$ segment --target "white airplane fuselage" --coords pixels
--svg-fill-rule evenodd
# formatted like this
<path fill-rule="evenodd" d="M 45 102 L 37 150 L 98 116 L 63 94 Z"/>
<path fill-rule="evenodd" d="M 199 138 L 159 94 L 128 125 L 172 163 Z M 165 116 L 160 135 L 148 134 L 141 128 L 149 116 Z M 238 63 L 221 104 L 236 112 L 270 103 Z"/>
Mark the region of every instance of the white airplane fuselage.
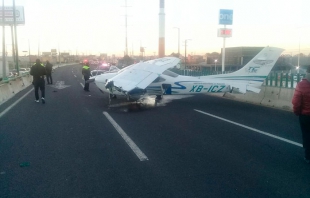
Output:
<path fill-rule="evenodd" d="M 173 57 L 166 57 L 138 63 L 127 67 L 114 73 L 105 73 L 95 77 L 95 83 L 101 91 L 116 95 L 123 95 L 127 96 L 127 99 L 138 99 L 145 95 L 154 95 L 158 96 L 165 95 L 178 95 L 210 93 L 217 93 L 232 92 L 243 93 L 252 92 L 259 93 L 262 85 L 284 49 L 273 47 L 265 47 L 253 58 L 244 66 L 240 69 L 232 73 L 215 75 L 194 77 L 190 76 L 184 76 L 176 74 L 169 70 L 170 69 L 175 67 L 179 64 L 180 59 Z"/>
<path fill-rule="evenodd" d="M 222 75 L 215 75 L 195 77 L 179 75 L 175 77 L 167 76 L 169 75 L 162 74 L 157 83 L 155 79 L 155 81 L 145 88 L 146 94 L 151 95 L 177 95 L 190 94 L 213 93 L 219 93 L 230 92 L 232 87 L 230 85 L 227 80 L 220 79 Z M 108 89 L 106 89 L 105 85 L 108 80 L 118 74 L 116 73 L 108 73 L 106 74 L 102 74 L 95 77 L 95 83 L 100 90 L 104 92 L 113 94 L 118 95 L 123 95 L 125 94 L 113 89 L 112 92 Z M 240 77 L 240 80 L 235 80 L 234 83 L 243 83 L 247 82 L 247 84 L 253 87 L 260 87 L 263 81 L 262 79 L 253 77 L 250 79 Z"/>

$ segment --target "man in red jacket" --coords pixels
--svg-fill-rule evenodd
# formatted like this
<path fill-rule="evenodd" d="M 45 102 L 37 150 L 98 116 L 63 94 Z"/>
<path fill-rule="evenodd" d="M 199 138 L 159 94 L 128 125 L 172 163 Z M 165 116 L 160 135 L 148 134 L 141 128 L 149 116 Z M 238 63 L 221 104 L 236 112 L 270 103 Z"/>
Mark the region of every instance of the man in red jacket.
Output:
<path fill-rule="evenodd" d="M 303 146 L 305 150 L 305 158 L 304 158 L 307 163 L 310 163 L 310 66 L 308 66 L 306 73 L 306 77 L 300 82 L 297 84 L 292 101 L 293 106 L 293 110 L 296 115 L 299 116 L 299 120 L 302 133 L 303 145 Z"/>

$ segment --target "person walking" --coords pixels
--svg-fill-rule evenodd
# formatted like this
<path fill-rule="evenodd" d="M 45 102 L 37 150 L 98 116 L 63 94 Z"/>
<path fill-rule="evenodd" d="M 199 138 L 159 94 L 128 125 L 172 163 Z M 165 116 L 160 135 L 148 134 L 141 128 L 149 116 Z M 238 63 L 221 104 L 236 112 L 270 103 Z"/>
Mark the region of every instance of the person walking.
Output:
<path fill-rule="evenodd" d="M 299 121 L 301 129 L 303 142 L 303 147 L 305 151 L 305 153 L 304 160 L 308 163 L 310 163 L 310 67 L 309 65 L 306 71 L 306 77 L 299 82 L 296 87 L 295 90 L 292 101 L 293 107 L 293 111 L 298 117 L 299 115 Z"/>
<path fill-rule="evenodd" d="M 89 64 L 90 63 L 86 62 L 82 69 L 82 74 L 84 77 L 85 82 L 84 89 L 85 91 L 89 92 L 89 82 L 87 82 L 89 79 L 91 75 L 90 70 Z"/>
<path fill-rule="evenodd" d="M 52 75 L 52 69 L 53 65 L 48 61 L 46 61 L 46 66 L 45 64 L 46 71 L 46 75 L 47 83 L 49 84 L 53 84 Z"/>
<path fill-rule="evenodd" d="M 33 76 L 33 83 L 35 90 L 35 102 L 39 103 L 39 95 L 38 91 L 40 87 L 41 95 L 41 100 L 44 105 L 45 103 L 45 84 L 44 75 L 46 75 L 46 70 L 43 64 L 41 64 L 40 59 L 36 59 L 36 63 L 31 67 L 30 74 L 31 75 Z"/>

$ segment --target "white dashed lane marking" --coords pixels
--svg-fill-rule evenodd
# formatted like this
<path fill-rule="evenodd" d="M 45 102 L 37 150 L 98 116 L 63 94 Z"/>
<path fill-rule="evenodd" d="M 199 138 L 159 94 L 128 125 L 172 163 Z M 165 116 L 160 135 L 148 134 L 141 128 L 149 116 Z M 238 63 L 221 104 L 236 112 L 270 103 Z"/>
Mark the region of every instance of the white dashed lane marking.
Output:
<path fill-rule="evenodd" d="M 139 148 L 131 139 L 125 132 L 114 120 L 107 112 L 103 112 L 103 113 L 110 122 L 121 136 L 129 146 L 136 155 L 140 160 L 141 161 L 145 161 L 149 159 L 147 157 Z"/>
<path fill-rule="evenodd" d="M 302 147 L 303 147 L 303 145 L 299 143 L 283 138 L 260 130 L 250 127 L 247 126 L 239 123 L 228 120 L 227 119 L 204 112 L 203 111 L 194 109 L 194 110 L 198 112 L 212 117 L 223 121 L 228 122 L 235 125 L 245 128 L 258 133 L 268 136 L 272 138 L 280 140 L 297 146 Z"/>

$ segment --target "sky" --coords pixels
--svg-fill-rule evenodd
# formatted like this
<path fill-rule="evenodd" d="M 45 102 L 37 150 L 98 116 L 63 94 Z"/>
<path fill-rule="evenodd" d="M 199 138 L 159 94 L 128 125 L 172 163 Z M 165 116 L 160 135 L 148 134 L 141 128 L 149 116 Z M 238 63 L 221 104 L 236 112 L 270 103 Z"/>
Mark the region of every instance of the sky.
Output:
<path fill-rule="evenodd" d="M 25 24 L 17 27 L 19 55 L 29 54 L 29 47 L 31 55 L 36 55 L 40 52 L 48 52 L 54 49 L 73 54 L 94 54 L 107 53 L 109 57 L 113 54 L 123 57 L 125 49 L 125 16 L 127 11 L 127 37 L 129 54 L 139 55 L 140 46 L 145 47 L 145 56 L 158 55 L 159 23 L 159 0 L 127 0 L 127 9 L 125 5 L 126 0 L 15 0 L 15 6 L 24 6 Z M 284 48 L 285 53 L 295 55 L 299 52 L 309 55 L 310 51 L 310 19 L 309 14 L 310 0 L 298 0 L 292 1 L 282 0 L 165 0 L 165 54 L 178 53 L 178 30 L 174 27 L 180 28 L 180 53 L 184 55 L 185 50 L 184 41 L 188 38 L 187 54 L 198 55 L 214 52 L 220 52 L 223 45 L 223 38 L 217 37 L 217 29 L 225 27 L 219 24 L 219 9 L 233 9 L 233 24 L 225 26 L 232 29 L 232 37 L 226 39 L 225 47 L 256 46 L 262 47 L 269 46 Z M 12 47 L 10 27 L 6 27 L 5 33 L 7 50 L 9 54 Z M 5 6 L 12 6 L 12 0 L 4 0 Z"/>

